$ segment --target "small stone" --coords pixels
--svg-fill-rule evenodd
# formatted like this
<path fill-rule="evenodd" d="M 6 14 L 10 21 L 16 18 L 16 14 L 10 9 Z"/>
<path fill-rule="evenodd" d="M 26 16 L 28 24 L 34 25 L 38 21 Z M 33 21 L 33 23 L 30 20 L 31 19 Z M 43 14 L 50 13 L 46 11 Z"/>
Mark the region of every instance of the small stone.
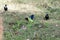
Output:
<path fill-rule="evenodd" d="M 23 24 L 22 29 L 26 30 L 26 28 Z"/>
<path fill-rule="evenodd" d="M 58 26 L 57 23 L 56 26 Z"/>
<path fill-rule="evenodd" d="M 26 39 L 29 40 L 31 39 Z"/>

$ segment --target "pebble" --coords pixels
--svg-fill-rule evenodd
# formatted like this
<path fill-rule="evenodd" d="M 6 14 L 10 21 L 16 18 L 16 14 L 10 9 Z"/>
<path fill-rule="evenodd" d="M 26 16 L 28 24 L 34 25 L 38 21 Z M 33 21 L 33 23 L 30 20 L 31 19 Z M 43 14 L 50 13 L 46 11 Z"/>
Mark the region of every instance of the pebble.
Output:
<path fill-rule="evenodd" d="M 26 39 L 29 40 L 31 39 Z"/>
<path fill-rule="evenodd" d="M 26 30 L 27 29 L 23 24 L 22 29 Z"/>

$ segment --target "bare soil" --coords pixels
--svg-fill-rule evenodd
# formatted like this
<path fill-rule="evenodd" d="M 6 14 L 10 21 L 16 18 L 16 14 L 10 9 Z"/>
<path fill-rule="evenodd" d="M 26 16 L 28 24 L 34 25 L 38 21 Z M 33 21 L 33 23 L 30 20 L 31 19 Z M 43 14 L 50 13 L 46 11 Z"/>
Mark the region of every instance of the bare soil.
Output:
<path fill-rule="evenodd" d="M 3 21 L 1 16 L 0 19 L 0 40 L 3 40 Z"/>

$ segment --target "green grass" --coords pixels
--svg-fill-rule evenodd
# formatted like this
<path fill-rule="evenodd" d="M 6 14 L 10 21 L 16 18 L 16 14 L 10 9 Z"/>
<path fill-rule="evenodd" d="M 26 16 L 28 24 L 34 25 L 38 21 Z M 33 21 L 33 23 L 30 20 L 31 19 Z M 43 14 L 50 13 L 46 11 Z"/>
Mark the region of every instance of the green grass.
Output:
<path fill-rule="evenodd" d="M 11 12 L 7 12 L 3 14 L 4 20 L 4 29 L 5 27 L 4 34 L 4 38 L 5 36 L 4 40 L 25 40 L 29 38 L 31 40 L 35 40 L 33 39 L 38 40 L 59 40 L 60 38 L 59 34 L 60 36 L 59 31 L 60 33 L 59 29 L 60 30 L 60 20 L 59 19 L 55 19 L 59 17 L 60 17 L 60 16 L 57 16 L 60 14 L 55 13 L 57 14 L 52 13 L 50 14 L 49 12 L 50 16 L 50 20 L 46 21 L 41 22 L 43 21 L 41 20 L 45 20 L 42 18 L 45 16 L 41 16 L 42 14 L 40 15 L 33 14 L 35 15 L 34 22 L 32 23 L 28 22 L 24 19 L 27 15 L 28 16 L 32 14 L 27 14 L 26 12 L 26 15 L 22 13 L 21 15 L 20 12 L 14 12 L 16 13 Z M 25 30 L 21 29 L 22 24 L 23 25 L 28 29 Z M 12 25 L 9 25 L 10 22 L 14 22 L 18 24 L 16 24 L 11 26 Z M 35 38 L 34 36 L 34 32 L 37 32 Z M 59 26 L 56 27 L 56 24 L 58 24 Z M 44 12 L 43 14 L 44 15 Z M 15 15 L 16 15 L 16 16 L 15 17 Z M 52 17 L 52 15 L 53 15 L 53 16 Z M 56 16 L 56 17 L 55 18 L 55 16 Z M 40 26 L 42 27 L 39 27 Z"/>
<path fill-rule="evenodd" d="M 32 2 L 34 2 L 34 4 L 37 3 L 38 5 L 33 5 L 42 10 L 43 12 L 41 14 L 37 14 L 36 13 L 34 14 L 35 16 L 34 20 L 33 20 L 34 22 L 33 23 L 28 22 L 24 18 L 27 16 L 29 17 L 31 14 L 28 12 L 27 13 L 24 13 L 24 12 L 6 12 L 1 15 L 3 16 L 4 19 L 4 27 L 5 29 L 4 29 L 4 40 L 25 40 L 29 38 L 30 40 L 60 40 L 60 6 L 58 5 L 58 3 L 56 3 L 56 1 L 60 2 L 59 0 L 47 0 L 46 4 L 44 3 L 44 0 L 16 0 L 15 2 L 17 2 L 17 3 L 27 3 L 27 4 Z M 48 13 L 50 17 L 50 19 L 46 21 L 46 20 L 43 19 L 46 13 Z M 23 30 L 21 27 L 24 25 L 27 29 L 26 30 Z M 10 22 L 16 23 L 15 25 L 9 25 Z M 34 36 L 34 32 L 36 32 L 35 36 Z M 55 2 L 53 4 L 50 3 Z M 43 5 L 41 5 L 43 3 Z M 57 27 L 56 25 L 58 25 Z M 48 5 L 48 4 L 50 4 Z M 55 5 L 55 4 L 57 4 Z M 46 8 L 45 7 L 46 6 Z M 46 5 L 47 4 L 47 5 Z M 43 6 L 44 5 L 44 6 Z"/>

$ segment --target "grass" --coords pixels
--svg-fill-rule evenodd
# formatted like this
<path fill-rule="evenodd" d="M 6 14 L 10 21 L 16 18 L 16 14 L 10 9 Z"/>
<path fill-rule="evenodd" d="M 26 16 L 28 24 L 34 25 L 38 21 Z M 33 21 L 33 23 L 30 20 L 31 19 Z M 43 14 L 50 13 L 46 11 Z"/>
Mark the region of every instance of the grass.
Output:
<path fill-rule="evenodd" d="M 51 14 L 50 15 L 50 20 L 46 21 L 41 17 L 45 17 L 43 16 L 42 16 L 34 14 L 35 15 L 34 22 L 32 23 L 28 22 L 24 19 L 26 16 L 30 16 L 32 14 L 27 14 L 26 12 L 26 15 L 22 13 L 21 15 L 20 12 L 14 12 L 16 13 L 10 12 L 6 12 L 3 14 L 4 20 L 4 29 L 5 27 L 4 34 L 4 38 L 5 36 L 4 40 L 25 40 L 29 38 L 31 40 L 59 40 L 60 38 L 59 34 L 60 36 L 59 31 L 60 33 L 59 29 L 60 30 L 60 20 L 59 19 L 55 19 L 59 17 L 60 17 L 60 16 L 56 16 L 58 15 L 60 15 L 56 13 L 53 17 L 52 15 L 55 13 Z M 17 24 L 9 25 L 9 23 L 10 23 L 12 22 Z M 27 29 L 22 29 L 23 24 Z M 34 32 L 36 32 L 36 35 L 35 33 L 36 36 L 34 36 Z M 59 26 L 55 26 L 58 25 L 59 25 Z M 42 15 L 42 14 L 41 13 L 41 15 Z M 55 16 L 57 17 L 54 17 Z M 40 26 L 40 27 L 39 28 L 39 26 Z"/>
<path fill-rule="evenodd" d="M 45 1 L 42 0 L 16 0 L 17 3 L 27 3 L 27 4 L 33 2 L 34 4 L 37 3 L 38 5 L 33 5 L 40 9 L 44 12 L 40 14 L 37 14 L 36 13 L 34 14 L 35 16 L 34 20 L 33 20 L 35 22 L 31 23 L 26 21 L 24 18 L 27 16 L 29 17 L 31 14 L 28 12 L 27 13 L 24 13 L 24 12 L 10 12 L 8 11 L 2 14 L 3 18 L 4 18 L 4 27 L 5 29 L 4 29 L 4 40 L 27 40 L 27 39 L 30 39 L 30 40 L 60 40 L 60 8 L 58 4 L 60 2 L 59 0 L 47 0 L 46 4 L 44 3 Z M 46 13 L 48 13 L 50 17 L 50 19 L 46 21 L 46 20 L 43 19 Z M 26 29 L 21 28 L 24 26 Z M 11 24 L 9 25 L 9 23 L 13 23 L 13 25 Z M 55 2 L 58 1 L 58 3 Z M 57 5 L 54 4 L 56 3 Z M 43 3 L 43 5 L 41 5 Z M 52 2 L 53 4 L 51 4 Z M 45 8 L 46 5 L 46 8 Z M 54 2 L 54 3 L 53 2 Z M 58 7 L 57 6 L 58 6 Z"/>

